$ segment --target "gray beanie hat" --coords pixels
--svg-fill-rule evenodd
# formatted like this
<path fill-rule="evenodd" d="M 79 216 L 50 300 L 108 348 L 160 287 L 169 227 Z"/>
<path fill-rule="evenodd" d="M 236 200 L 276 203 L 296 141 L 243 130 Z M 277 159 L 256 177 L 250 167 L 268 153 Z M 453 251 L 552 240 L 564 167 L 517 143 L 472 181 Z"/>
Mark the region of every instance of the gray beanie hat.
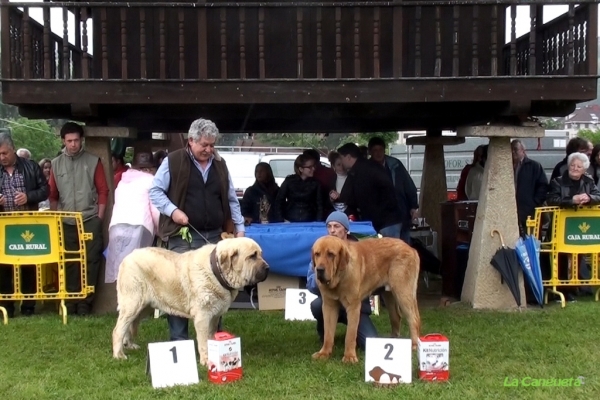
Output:
<path fill-rule="evenodd" d="M 350 229 L 349 220 L 347 215 L 345 213 L 338 211 L 333 211 L 328 217 L 326 221 L 326 225 L 330 222 L 337 222 L 344 226 L 348 232 Z"/>

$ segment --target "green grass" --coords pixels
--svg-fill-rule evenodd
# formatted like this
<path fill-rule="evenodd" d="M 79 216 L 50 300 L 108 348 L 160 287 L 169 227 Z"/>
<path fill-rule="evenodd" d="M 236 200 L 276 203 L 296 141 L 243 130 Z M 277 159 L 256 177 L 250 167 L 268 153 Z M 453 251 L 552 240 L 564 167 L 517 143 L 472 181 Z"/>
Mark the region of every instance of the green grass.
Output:
<path fill-rule="evenodd" d="M 600 304 L 584 300 L 561 309 L 553 303 L 543 310 L 533 310 L 521 313 L 475 311 L 460 305 L 439 309 L 422 309 L 423 333 L 441 332 L 450 338 L 450 381 L 446 383 L 421 382 L 417 378 L 416 353 L 413 357 L 413 383 L 395 388 L 376 388 L 364 382 L 364 354 L 359 352 L 360 364 L 350 366 L 341 363 L 344 328 L 339 324 L 334 355 L 329 361 L 312 361 L 311 354 L 320 349 L 313 322 L 292 322 L 283 320 L 283 312 L 230 311 L 224 319 L 225 327 L 242 338 L 244 377 L 240 382 L 219 386 L 206 382 L 206 368 L 199 367 L 200 385 L 154 390 L 145 371 L 148 342 L 167 340 L 168 331 L 165 319 L 143 321 L 138 342 L 142 350 L 127 352 L 129 359 L 123 362 L 112 359 L 110 342 L 115 316 L 72 318 L 65 327 L 57 315 L 51 314 L 10 320 L 9 326 L 0 326 L 0 399 L 265 399 L 269 398 L 314 399 L 482 399 L 551 399 L 555 398 L 584 399 L 596 398 L 600 388 L 598 373 Z M 538 378 L 566 378 L 585 377 L 585 385 L 578 387 L 504 387 L 504 377 L 521 378 L 528 376 Z M 373 318 L 382 336 L 390 333 L 387 315 Z"/>

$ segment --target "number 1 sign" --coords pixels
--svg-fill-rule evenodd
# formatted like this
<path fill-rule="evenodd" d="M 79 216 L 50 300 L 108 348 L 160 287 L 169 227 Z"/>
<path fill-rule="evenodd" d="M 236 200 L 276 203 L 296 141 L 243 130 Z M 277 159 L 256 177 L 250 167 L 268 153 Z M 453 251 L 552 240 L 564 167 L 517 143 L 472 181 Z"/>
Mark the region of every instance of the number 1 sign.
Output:
<path fill-rule="evenodd" d="M 366 342 L 365 359 L 365 381 L 381 384 L 412 383 L 412 341 L 408 339 L 384 338 L 367 338 Z"/>
<path fill-rule="evenodd" d="M 317 298 L 317 296 L 311 293 L 306 289 L 293 289 L 290 288 L 286 289 L 285 308 L 285 320 L 315 320 L 312 314 L 310 306 L 313 300 Z"/>
<path fill-rule="evenodd" d="M 178 385 L 187 385 L 199 383 L 199 378 L 196 360 L 196 352 L 193 339 L 183 341 L 161 342 L 148 344 L 149 356 L 149 367 L 153 388 L 160 388 Z"/>

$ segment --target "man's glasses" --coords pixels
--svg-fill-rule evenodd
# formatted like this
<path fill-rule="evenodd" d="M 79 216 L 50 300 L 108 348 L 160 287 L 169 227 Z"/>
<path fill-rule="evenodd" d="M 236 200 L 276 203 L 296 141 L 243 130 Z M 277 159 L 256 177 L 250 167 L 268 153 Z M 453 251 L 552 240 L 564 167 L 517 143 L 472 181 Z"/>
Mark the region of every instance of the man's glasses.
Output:
<path fill-rule="evenodd" d="M 317 167 L 314 165 L 306 165 L 308 166 L 303 166 L 300 168 L 309 169 L 314 169 Z"/>

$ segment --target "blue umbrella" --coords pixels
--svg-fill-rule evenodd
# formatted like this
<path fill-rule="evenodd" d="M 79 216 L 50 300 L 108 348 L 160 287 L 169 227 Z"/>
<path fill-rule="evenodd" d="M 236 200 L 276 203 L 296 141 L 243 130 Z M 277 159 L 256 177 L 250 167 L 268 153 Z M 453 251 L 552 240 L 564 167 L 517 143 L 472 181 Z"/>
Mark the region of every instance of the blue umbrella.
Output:
<path fill-rule="evenodd" d="M 515 247 L 516 252 L 525 276 L 534 295 L 538 304 L 543 305 L 543 287 L 541 277 L 541 273 L 539 255 L 540 248 L 539 241 L 529 234 L 524 238 L 519 238 Z"/>

